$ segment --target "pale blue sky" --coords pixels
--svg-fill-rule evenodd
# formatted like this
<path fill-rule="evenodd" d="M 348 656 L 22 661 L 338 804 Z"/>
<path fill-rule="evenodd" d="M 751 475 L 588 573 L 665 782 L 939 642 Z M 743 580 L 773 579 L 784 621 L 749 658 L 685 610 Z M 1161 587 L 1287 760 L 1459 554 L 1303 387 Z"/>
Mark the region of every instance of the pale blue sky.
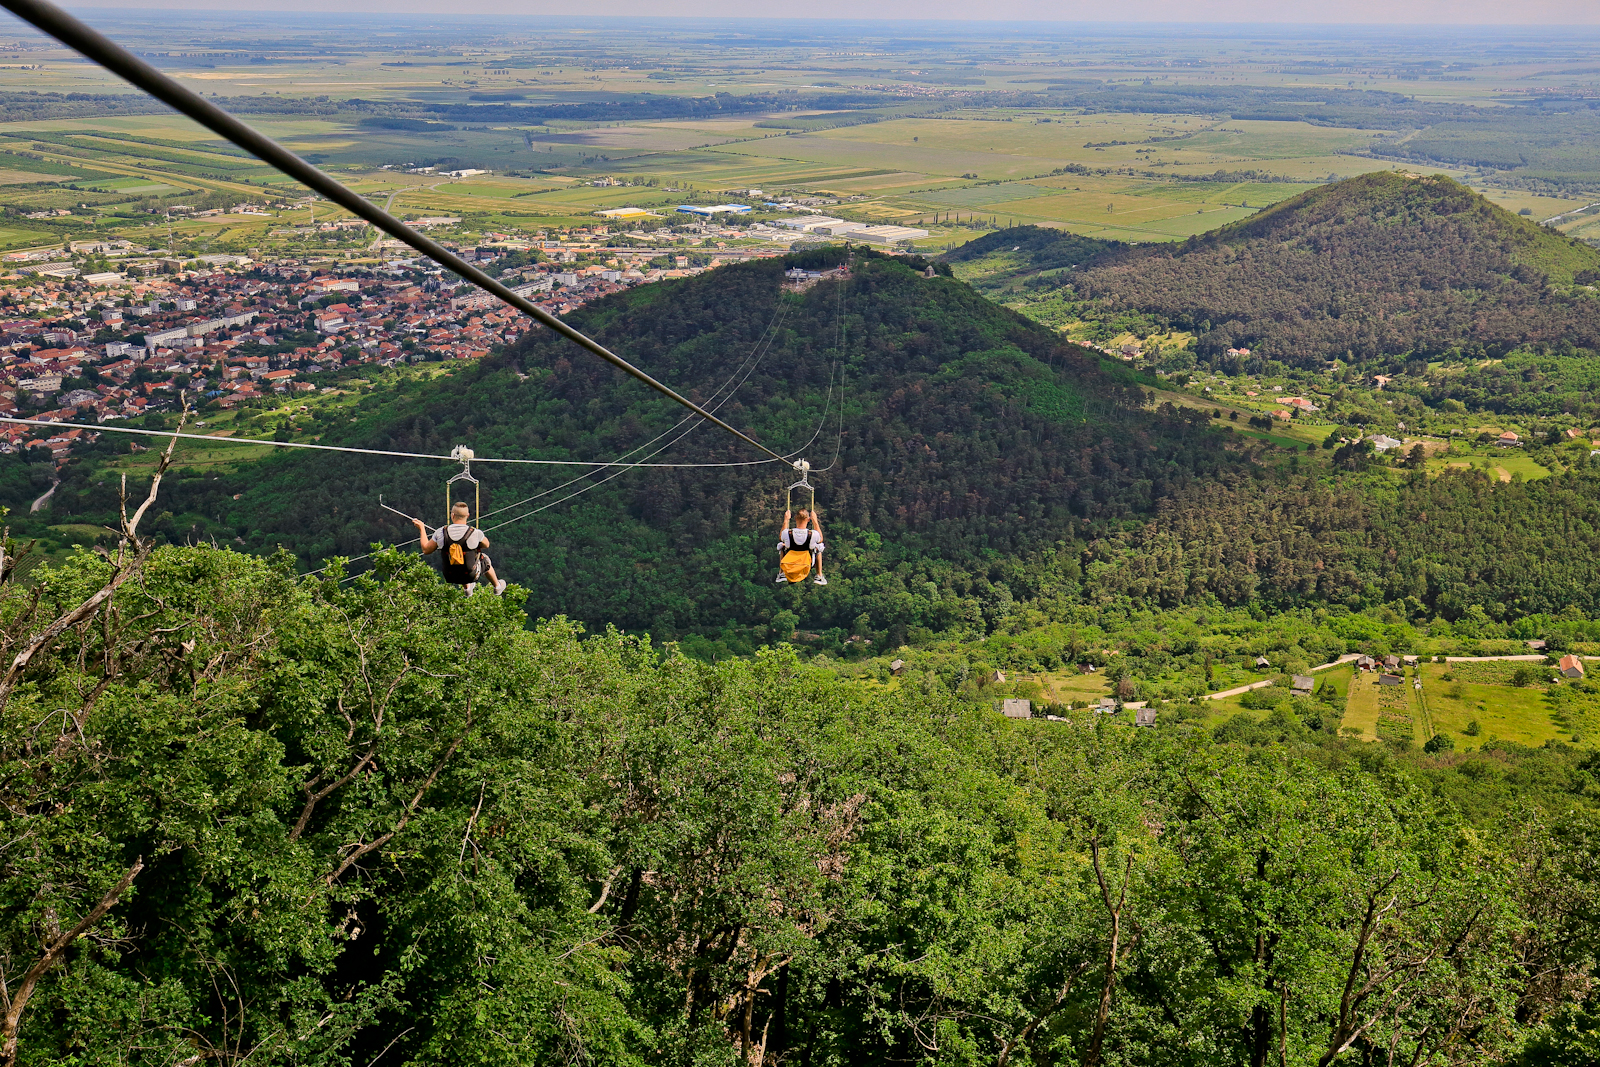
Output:
<path fill-rule="evenodd" d="M 893 19 L 982 21 L 1222 23 L 1559 26 L 1600 25 L 1600 0 L 1325 0 L 1315 3 L 1268 0 L 923 0 L 806 0 L 776 9 L 739 0 L 587 0 L 576 7 L 568 0 L 121 0 L 94 0 L 94 8 L 175 8 L 245 11 L 292 11 L 499 14 L 513 16 L 553 15 L 760 18 Z"/>

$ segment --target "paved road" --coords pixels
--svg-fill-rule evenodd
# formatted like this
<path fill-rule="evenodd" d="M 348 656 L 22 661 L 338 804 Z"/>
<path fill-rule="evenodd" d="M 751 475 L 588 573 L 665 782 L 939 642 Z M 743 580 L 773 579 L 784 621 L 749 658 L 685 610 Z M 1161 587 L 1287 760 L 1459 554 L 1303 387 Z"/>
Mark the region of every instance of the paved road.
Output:
<path fill-rule="evenodd" d="M 59 484 L 59 480 L 52 483 L 51 487 L 31 504 L 30 509 L 30 513 L 36 513 L 43 508 Z"/>
<path fill-rule="evenodd" d="M 1461 662 L 1507 661 L 1542 662 L 1547 658 L 1545 654 L 1521 654 L 1517 655 L 1482 656 L 1472 657 L 1455 657 L 1449 656 L 1445 657 L 1446 663 Z"/>
<path fill-rule="evenodd" d="M 385 203 L 383 208 L 385 212 L 391 212 L 392 205 L 397 197 L 403 189 L 403 186 L 392 191 Z M 388 235 L 372 226 L 375 235 L 374 239 L 369 246 L 370 249 L 377 249 L 382 240 Z"/>
<path fill-rule="evenodd" d="M 1268 686 L 1273 684 L 1273 680 L 1267 679 L 1211 694 L 1207 694 L 1203 699 L 1218 700 L 1233 696 L 1240 695 L 1251 690 Z M 1351 662 L 1360 658 L 1360 654 L 1353 653 L 1344 655 L 1334 661 L 1309 668 L 1313 673 Z"/>

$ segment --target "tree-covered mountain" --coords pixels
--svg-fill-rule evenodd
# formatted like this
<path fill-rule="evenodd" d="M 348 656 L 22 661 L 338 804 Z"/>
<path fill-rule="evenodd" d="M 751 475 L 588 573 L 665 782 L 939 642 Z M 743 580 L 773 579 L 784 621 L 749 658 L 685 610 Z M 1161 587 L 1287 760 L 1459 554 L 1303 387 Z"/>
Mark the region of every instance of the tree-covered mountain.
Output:
<path fill-rule="evenodd" d="M 498 569 L 530 589 L 529 612 L 748 649 L 799 627 L 839 650 L 854 636 L 892 647 L 937 633 L 983 635 L 1081 603 L 1314 605 L 1409 605 L 1408 614 L 1501 620 L 1570 609 L 1600 615 L 1600 473 L 1580 469 L 1539 483 L 1492 485 L 1476 470 L 1427 475 L 1328 468 L 1252 438 L 1209 429 L 1202 411 L 1147 407 L 1145 394 L 1122 366 L 1107 363 L 952 280 L 887 257 L 860 255 L 847 280 L 827 280 L 798 295 L 782 290 L 782 261 L 743 265 L 602 300 L 574 317 L 580 326 L 778 449 L 810 457 L 828 541 L 828 587 L 775 585 L 775 535 L 792 472 L 779 464 L 599 472 L 477 463 Z M 541 330 L 516 349 L 442 377 L 368 392 L 353 419 L 320 423 L 323 442 L 439 455 L 466 443 L 486 458 L 610 460 L 674 430 L 682 416 L 658 396 Z M 284 545 L 311 568 L 333 555 L 363 556 L 372 542 L 406 543 L 414 532 L 378 501 L 439 521 L 450 467 L 439 462 L 297 452 L 268 456 L 239 474 L 176 470 L 151 529 L 173 541 L 220 538 L 263 553 Z M 67 466 L 51 503 L 56 517 L 107 522 L 115 515 L 118 488 L 91 457 Z M 740 463 L 756 458 L 733 438 L 688 422 L 692 435 L 656 461 Z M 40 493 L 17 458 L 0 458 L 0 474 L 19 505 Z"/>
<path fill-rule="evenodd" d="M 1008 231 L 992 234 L 954 255 L 969 259 L 1022 244 L 1040 264 L 1018 263 L 1017 270 L 1040 270 L 1077 262 L 1063 294 L 1089 316 L 1134 312 L 1196 334 L 1196 354 L 1216 358 L 1230 348 L 1250 348 L 1259 356 L 1292 366 L 1313 367 L 1331 359 L 1384 360 L 1500 357 L 1520 345 L 1600 349 L 1600 299 L 1584 285 L 1600 278 L 1600 251 L 1495 206 L 1479 195 L 1444 177 L 1420 177 L 1378 172 L 1330 184 L 1290 198 L 1245 220 L 1177 244 L 1105 248 L 1092 258 L 1078 256 L 1083 239 Z"/>
<path fill-rule="evenodd" d="M 655 375 L 707 403 L 778 450 L 810 457 L 829 546 L 829 571 L 857 576 L 829 589 L 776 590 L 774 543 L 792 470 L 781 464 L 635 471 L 591 487 L 589 481 L 486 519 L 486 528 L 585 488 L 582 496 L 492 533 L 502 565 L 536 592 L 529 610 L 663 633 L 764 624 L 791 607 L 820 629 L 853 626 L 867 588 L 920 606 L 895 612 L 892 627 L 956 625 L 972 582 L 987 563 L 1048 547 L 1084 521 L 1107 522 L 1148 515 L 1156 498 L 1240 460 L 1185 414 L 1144 410 L 1145 396 L 1132 375 L 947 278 L 888 257 L 859 254 L 846 280 L 826 280 L 802 294 L 785 293 L 781 260 L 730 266 L 693 279 L 620 293 L 574 314 L 574 323 Z M 358 423 L 325 426 L 324 442 L 439 454 L 465 443 L 485 457 L 609 460 L 672 430 L 685 414 L 664 399 L 542 330 L 515 349 L 440 379 L 366 397 Z M 378 499 L 436 520 L 442 511 L 446 465 L 372 457 L 293 454 L 268 457 L 242 478 L 182 473 L 173 482 L 174 537 L 222 533 L 263 551 L 282 543 L 312 566 L 333 554 L 358 555 L 374 540 L 406 540 L 410 529 L 378 506 Z M 486 512 L 535 497 L 583 471 L 479 463 Z M 53 499 L 57 515 L 105 516 L 115 508 L 116 485 L 86 468 L 70 472 Z M 689 423 L 693 435 L 656 461 L 734 463 L 761 458 L 731 436 Z M 819 267 L 843 254 L 816 253 Z"/>

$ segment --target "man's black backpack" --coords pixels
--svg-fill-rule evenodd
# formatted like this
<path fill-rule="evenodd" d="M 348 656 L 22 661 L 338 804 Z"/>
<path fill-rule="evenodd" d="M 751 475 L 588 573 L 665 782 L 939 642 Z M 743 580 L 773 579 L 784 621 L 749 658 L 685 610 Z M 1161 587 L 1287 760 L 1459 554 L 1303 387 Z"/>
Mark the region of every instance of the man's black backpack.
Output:
<path fill-rule="evenodd" d="M 454 584 L 465 585 L 476 580 L 480 550 L 468 547 L 468 542 L 475 531 L 470 525 L 460 539 L 453 538 L 448 525 L 442 530 L 442 573 L 446 581 Z"/>

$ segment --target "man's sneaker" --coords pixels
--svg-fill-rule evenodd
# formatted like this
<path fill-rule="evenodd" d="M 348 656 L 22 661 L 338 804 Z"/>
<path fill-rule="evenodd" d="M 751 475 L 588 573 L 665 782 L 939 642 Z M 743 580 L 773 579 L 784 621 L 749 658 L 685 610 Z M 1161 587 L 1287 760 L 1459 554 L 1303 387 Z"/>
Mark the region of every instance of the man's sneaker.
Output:
<path fill-rule="evenodd" d="M 495 589 L 497 595 L 503 595 L 507 587 L 507 581 L 503 579 L 497 581 Z"/>
<path fill-rule="evenodd" d="M 823 575 L 819 574 L 814 578 L 814 584 L 825 586 L 829 583 Z"/>
<path fill-rule="evenodd" d="M 472 595 L 476 588 L 477 583 L 474 582 L 465 584 L 465 594 L 469 596 Z"/>
<path fill-rule="evenodd" d="M 780 571 L 775 580 L 775 584 L 786 584 L 790 580 Z"/>

